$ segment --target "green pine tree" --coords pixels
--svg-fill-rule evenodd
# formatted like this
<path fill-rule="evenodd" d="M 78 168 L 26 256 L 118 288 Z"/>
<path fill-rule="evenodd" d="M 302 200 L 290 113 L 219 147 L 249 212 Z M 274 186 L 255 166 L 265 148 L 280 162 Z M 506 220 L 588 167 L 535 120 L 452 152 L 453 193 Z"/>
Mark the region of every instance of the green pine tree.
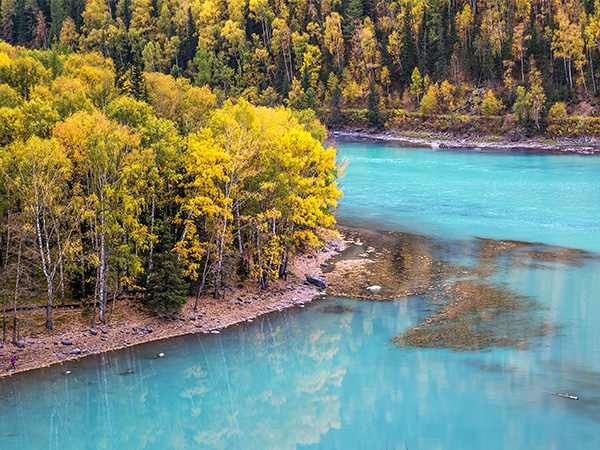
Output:
<path fill-rule="evenodd" d="M 367 115 L 368 125 L 373 128 L 378 128 L 382 126 L 383 122 L 380 111 L 379 107 L 380 97 L 376 85 L 372 82 L 370 85 L 370 90 L 368 100 L 368 106 Z"/>
<path fill-rule="evenodd" d="M 177 315 L 181 310 L 182 306 L 186 303 L 187 297 L 188 284 L 181 275 L 177 259 L 177 255 L 171 252 L 164 252 L 155 255 L 154 264 L 154 272 L 150 279 L 147 292 L 142 302 L 148 308 L 161 317 L 172 317 Z"/>

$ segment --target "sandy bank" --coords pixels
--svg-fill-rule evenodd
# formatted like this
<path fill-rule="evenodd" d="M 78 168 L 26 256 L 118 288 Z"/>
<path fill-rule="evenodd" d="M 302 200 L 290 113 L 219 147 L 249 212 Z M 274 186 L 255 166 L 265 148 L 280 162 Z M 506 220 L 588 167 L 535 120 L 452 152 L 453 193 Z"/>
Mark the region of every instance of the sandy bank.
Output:
<path fill-rule="evenodd" d="M 522 139 L 516 142 L 507 139 L 485 138 L 464 138 L 442 133 L 434 133 L 424 137 L 416 137 L 404 136 L 399 133 L 390 131 L 384 132 L 349 131 L 342 130 L 333 132 L 333 137 L 339 137 L 363 139 L 370 139 L 391 142 L 396 142 L 410 146 L 438 148 L 462 148 L 485 149 L 512 149 L 535 150 L 554 152 L 564 152 L 593 155 L 600 154 L 600 141 L 593 138 L 585 138 L 577 139 L 563 138 L 552 141 L 528 138 Z"/>
<path fill-rule="evenodd" d="M 81 310 L 64 312 L 71 316 L 56 321 L 55 330 L 22 337 L 25 344 L 24 349 L 6 341 L 0 350 L 0 377 L 11 376 L 16 373 L 47 366 L 67 360 L 119 349 L 139 344 L 188 334 L 205 333 L 217 333 L 222 329 L 237 323 L 251 320 L 258 316 L 296 306 L 300 307 L 323 294 L 317 287 L 306 284 L 305 274 L 317 275 L 327 280 L 327 275 L 323 275 L 322 268 L 326 261 L 344 249 L 345 244 L 340 236 L 328 237 L 325 246 L 310 253 L 296 255 L 289 267 L 287 280 L 279 280 L 271 284 L 268 290 L 258 291 L 255 283 L 248 283 L 245 287 L 226 290 L 224 298 L 217 300 L 209 296 L 201 296 L 197 313 L 192 309 L 196 300 L 191 297 L 176 320 L 162 320 L 140 309 L 138 302 L 133 300 L 121 301 L 115 309 L 112 320 L 107 324 L 93 329 L 81 319 Z M 12 370 L 10 361 L 13 355 L 17 356 L 16 370 Z"/>

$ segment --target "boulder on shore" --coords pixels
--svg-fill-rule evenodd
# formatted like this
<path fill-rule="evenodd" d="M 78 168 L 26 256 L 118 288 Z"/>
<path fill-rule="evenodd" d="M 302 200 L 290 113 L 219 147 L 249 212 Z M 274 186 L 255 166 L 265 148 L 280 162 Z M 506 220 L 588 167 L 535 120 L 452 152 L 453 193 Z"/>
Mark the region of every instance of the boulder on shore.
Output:
<path fill-rule="evenodd" d="M 327 283 L 321 278 L 317 276 L 306 274 L 306 278 L 307 282 L 318 287 L 319 288 L 323 289 L 327 288 Z"/>

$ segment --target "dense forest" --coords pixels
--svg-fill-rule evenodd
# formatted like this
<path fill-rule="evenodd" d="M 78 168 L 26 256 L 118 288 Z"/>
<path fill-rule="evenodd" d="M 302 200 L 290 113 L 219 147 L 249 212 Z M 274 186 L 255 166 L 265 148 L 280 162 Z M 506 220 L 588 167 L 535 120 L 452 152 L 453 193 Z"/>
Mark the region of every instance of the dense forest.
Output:
<path fill-rule="evenodd" d="M 596 126 L 586 128 L 585 117 L 594 117 L 600 66 L 600 2 L 591 0 L 482 0 L 364 0 L 1 0 L 0 38 L 13 45 L 64 52 L 98 52 L 114 62 L 117 87 L 134 90 L 138 100 L 146 94 L 135 88 L 140 72 L 185 76 L 196 86 L 210 86 L 220 103 L 229 97 L 244 98 L 253 104 L 268 106 L 283 104 L 296 109 L 314 108 L 328 123 L 378 126 L 396 109 L 402 114 L 416 112 L 428 115 L 455 114 L 490 117 L 510 115 L 515 123 L 533 131 L 548 129 L 553 135 L 581 131 L 597 133 Z"/>
<path fill-rule="evenodd" d="M 144 302 L 164 315 L 177 309 L 188 293 L 212 290 L 216 298 L 233 278 L 254 278 L 264 288 L 271 279 L 285 275 L 288 257 L 298 247 L 315 245 L 319 228 L 331 226 L 337 197 L 335 150 L 324 148 L 325 130 L 317 118 L 334 125 L 470 131 L 543 133 L 549 135 L 600 134 L 600 119 L 595 115 L 600 63 L 600 0 L 555 1 L 521 0 L 480 1 L 410 0 L 399 1 L 321 0 L 0 0 L 0 299 L 5 311 L 33 303 L 46 303 L 46 327 L 52 328 L 52 305 L 78 301 L 98 307 L 98 321 L 105 322 L 108 303 L 123 293 L 143 293 Z"/>
<path fill-rule="evenodd" d="M 5 316 L 11 317 L 14 340 L 18 332 L 17 309 L 33 304 L 46 306 L 46 328 L 53 328 L 52 306 L 74 303 L 93 306 L 93 319 L 105 323 L 110 304 L 123 293 L 142 295 L 142 302 L 164 316 L 177 311 L 188 295 L 210 290 L 219 299 L 223 289 L 242 279 L 258 280 L 260 288 L 267 288 L 269 281 L 285 275 L 290 254 L 299 248 L 319 245 L 321 230 L 332 226 L 336 200 L 341 194 L 337 188 L 336 149 L 323 146 L 325 130 L 313 113 L 252 105 L 243 99 L 219 101 L 209 88 L 193 86 L 188 80 L 157 72 L 142 74 L 133 67 L 131 80 L 119 88 L 113 62 L 98 53 L 58 53 L 52 50 L 28 50 L 0 42 L 0 290 L 0 299 Z M 129 93 L 142 93 L 147 100 L 139 100 Z"/>

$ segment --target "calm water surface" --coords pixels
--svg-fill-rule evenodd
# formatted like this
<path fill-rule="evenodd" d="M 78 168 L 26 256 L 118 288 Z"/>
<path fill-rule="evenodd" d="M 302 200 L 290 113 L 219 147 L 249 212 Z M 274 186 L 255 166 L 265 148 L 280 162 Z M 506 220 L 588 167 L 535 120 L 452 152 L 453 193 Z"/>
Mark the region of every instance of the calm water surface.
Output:
<path fill-rule="evenodd" d="M 476 352 L 396 347 L 388 341 L 431 314 L 423 298 L 418 296 L 382 303 L 330 298 L 211 335 L 191 336 L 137 347 L 0 380 L 0 449 L 161 448 L 257 449 L 437 449 L 600 448 L 600 159 L 574 155 L 547 155 L 525 152 L 490 152 L 407 149 L 375 143 L 342 141 L 343 154 L 349 161 L 339 219 L 342 224 L 423 235 L 429 252 L 437 259 L 481 271 L 476 281 L 502 286 L 541 303 L 545 319 L 562 327 L 559 333 L 534 339 L 526 350 L 507 348 Z M 533 242 L 544 255 L 562 254 L 561 247 L 582 250 L 567 260 L 551 257 L 541 260 L 526 250 L 482 257 L 481 239 Z M 548 391 L 573 393 L 582 397 L 578 402 L 549 395 Z M 162 351 L 166 358 L 145 359 Z M 134 374 L 118 375 L 133 368 Z"/>

